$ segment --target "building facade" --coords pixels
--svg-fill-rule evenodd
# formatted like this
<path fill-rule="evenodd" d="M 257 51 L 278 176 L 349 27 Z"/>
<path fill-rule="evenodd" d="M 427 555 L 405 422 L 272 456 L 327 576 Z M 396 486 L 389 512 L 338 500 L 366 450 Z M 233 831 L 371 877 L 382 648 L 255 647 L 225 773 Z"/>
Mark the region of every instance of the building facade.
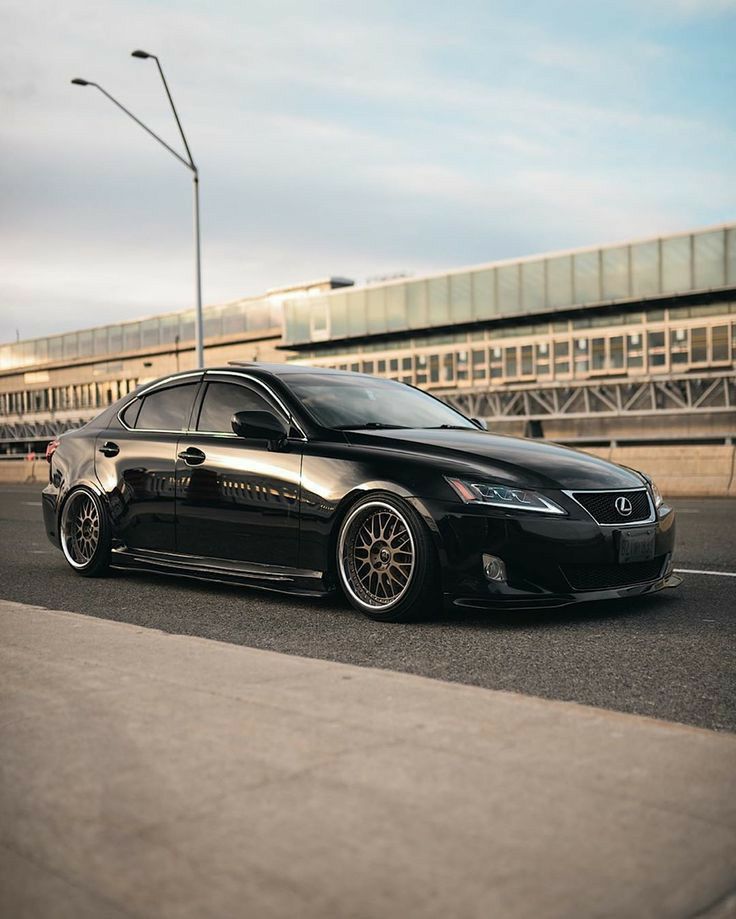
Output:
<path fill-rule="evenodd" d="M 721 439 L 733 436 L 736 419 L 736 223 L 703 230 L 614 245 L 507 260 L 449 272 L 355 287 L 346 279 L 334 278 L 205 309 L 206 362 L 212 366 L 234 360 L 287 360 L 365 372 L 410 383 L 432 391 L 499 430 L 547 436 L 571 442 L 658 436 L 664 439 Z M 38 450 L 51 436 L 85 421 L 142 382 L 194 365 L 194 314 L 186 311 L 0 346 L 0 452 Z"/>

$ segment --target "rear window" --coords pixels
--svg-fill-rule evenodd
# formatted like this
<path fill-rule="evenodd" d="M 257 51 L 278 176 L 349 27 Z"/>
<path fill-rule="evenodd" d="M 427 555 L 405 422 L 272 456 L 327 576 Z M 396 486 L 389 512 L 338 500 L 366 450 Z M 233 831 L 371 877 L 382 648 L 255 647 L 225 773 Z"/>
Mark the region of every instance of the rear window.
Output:
<path fill-rule="evenodd" d="M 127 424 L 141 430 L 178 431 L 186 429 L 188 423 L 193 401 L 198 387 L 198 383 L 186 383 L 153 392 L 143 397 L 141 406 L 132 426 L 128 420 L 126 411 L 125 420 Z"/>

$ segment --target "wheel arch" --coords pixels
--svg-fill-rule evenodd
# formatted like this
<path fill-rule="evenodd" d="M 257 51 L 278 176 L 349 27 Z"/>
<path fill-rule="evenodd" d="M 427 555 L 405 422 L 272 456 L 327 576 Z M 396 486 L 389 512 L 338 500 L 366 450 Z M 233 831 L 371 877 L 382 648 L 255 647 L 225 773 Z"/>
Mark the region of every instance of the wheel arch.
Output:
<path fill-rule="evenodd" d="M 354 487 L 342 498 L 335 509 L 332 526 L 329 537 L 328 554 L 328 574 L 332 585 L 338 586 L 337 567 L 337 543 L 342 525 L 348 514 L 357 502 L 369 495 L 386 494 L 403 500 L 418 513 L 428 528 L 443 568 L 446 560 L 443 544 L 438 526 L 422 499 L 415 496 L 405 487 L 395 481 L 387 480 L 371 480 Z"/>

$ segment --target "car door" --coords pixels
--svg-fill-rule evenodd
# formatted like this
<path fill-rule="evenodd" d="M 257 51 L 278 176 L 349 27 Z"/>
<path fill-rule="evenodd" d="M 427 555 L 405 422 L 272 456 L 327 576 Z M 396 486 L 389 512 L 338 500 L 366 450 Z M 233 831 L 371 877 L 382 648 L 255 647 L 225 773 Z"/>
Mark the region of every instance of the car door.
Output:
<path fill-rule="evenodd" d="M 95 443 L 95 473 L 107 495 L 117 537 L 124 547 L 174 552 L 176 547 L 175 518 L 175 475 L 178 440 L 187 427 L 199 385 L 201 373 L 166 382 L 144 391 L 121 410 L 114 426 L 100 432 Z"/>
<path fill-rule="evenodd" d="M 207 375 L 193 415 L 190 430 L 180 438 L 176 469 L 177 551 L 190 555 L 283 567 L 296 567 L 298 554 L 300 480 L 302 456 L 300 437 L 289 437 L 283 446 L 277 449 L 265 439 L 246 439 L 233 434 L 231 423 L 233 414 L 240 411 L 267 411 L 286 420 L 286 412 L 273 394 L 256 379 L 247 379 L 235 373 L 215 372 Z"/>

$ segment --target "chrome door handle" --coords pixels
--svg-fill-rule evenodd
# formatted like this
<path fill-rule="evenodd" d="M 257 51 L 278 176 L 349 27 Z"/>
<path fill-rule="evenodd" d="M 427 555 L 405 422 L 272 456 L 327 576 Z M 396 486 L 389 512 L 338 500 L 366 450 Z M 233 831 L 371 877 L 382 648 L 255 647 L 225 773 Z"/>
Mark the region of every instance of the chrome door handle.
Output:
<path fill-rule="evenodd" d="M 178 453 L 178 458 L 182 459 L 187 465 L 198 465 L 204 462 L 206 458 L 205 453 L 197 448 L 191 447 L 186 450 Z"/>
<path fill-rule="evenodd" d="M 101 446 L 99 450 L 100 453 L 107 457 L 113 457 L 119 454 L 119 447 L 116 443 L 108 441 Z"/>

